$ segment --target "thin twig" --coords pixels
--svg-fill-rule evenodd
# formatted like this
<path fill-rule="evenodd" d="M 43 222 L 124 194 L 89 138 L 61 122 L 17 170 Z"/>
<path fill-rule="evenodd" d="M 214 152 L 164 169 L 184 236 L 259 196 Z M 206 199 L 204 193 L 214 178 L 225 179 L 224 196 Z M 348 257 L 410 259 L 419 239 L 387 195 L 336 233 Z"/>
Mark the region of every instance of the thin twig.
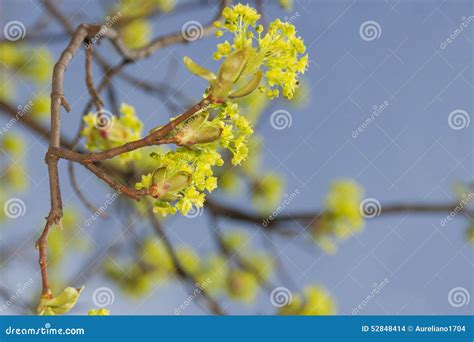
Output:
<path fill-rule="evenodd" d="M 92 46 L 90 43 L 85 49 L 85 64 L 86 84 L 88 91 L 97 110 L 99 116 L 103 111 L 104 104 L 97 89 L 95 88 L 93 80 L 92 71 Z"/>

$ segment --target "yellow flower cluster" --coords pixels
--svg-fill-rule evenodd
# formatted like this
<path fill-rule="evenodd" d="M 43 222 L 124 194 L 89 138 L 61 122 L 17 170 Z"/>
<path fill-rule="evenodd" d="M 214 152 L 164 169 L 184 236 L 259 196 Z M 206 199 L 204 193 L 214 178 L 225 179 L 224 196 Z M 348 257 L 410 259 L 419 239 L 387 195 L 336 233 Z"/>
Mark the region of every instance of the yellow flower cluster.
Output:
<path fill-rule="evenodd" d="M 259 212 L 266 213 L 271 212 L 278 204 L 282 196 L 283 190 L 283 183 L 282 179 L 279 175 L 275 174 L 268 174 L 256 179 L 253 184 L 252 193 L 252 199 L 256 208 L 259 208 Z"/>
<path fill-rule="evenodd" d="M 231 151 L 233 155 L 232 162 L 233 165 L 239 165 L 248 157 L 248 139 L 254 132 L 250 122 L 243 116 L 239 114 L 239 108 L 237 104 L 228 102 L 221 107 L 221 110 L 216 119 L 219 121 L 222 131 L 219 142 L 222 147 Z"/>
<path fill-rule="evenodd" d="M 162 241 L 155 238 L 146 238 L 137 256 L 139 262 L 134 262 L 124 266 L 118 266 L 116 262 L 112 261 L 107 261 L 104 265 L 105 272 L 108 277 L 116 282 L 124 292 L 132 296 L 137 297 L 149 293 L 153 288 L 154 284 L 170 279 L 176 272 L 176 267 L 170 254 Z M 183 246 L 176 249 L 176 256 L 181 266 L 188 273 L 193 275 L 206 290 L 213 291 L 222 286 L 223 282 L 222 272 L 225 272 L 225 261 L 219 257 L 212 256 L 207 260 L 201 260 L 193 249 Z"/>
<path fill-rule="evenodd" d="M 49 51 L 44 48 L 30 48 L 24 47 L 19 44 L 6 42 L 0 42 L 0 79 L 4 82 L 0 86 L 0 99 L 9 101 L 14 99 L 15 93 L 15 84 L 21 77 L 35 82 L 38 86 L 42 86 L 46 82 L 50 81 L 52 69 L 52 57 Z M 31 115 L 40 116 L 45 113 L 49 113 L 49 107 L 45 108 L 44 103 L 45 95 L 41 93 L 33 101 L 33 107 L 28 109 Z"/>
<path fill-rule="evenodd" d="M 227 233 L 223 238 L 223 244 L 230 254 L 238 256 L 240 260 L 236 265 L 230 265 L 227 274 L 227 281 L 226 287 L 228 296 L 232 299 L 248 303 L 252 302 L 255 298 L 258 292 L 261 280 L 264 282 L 269 280 L 274 270 L 274 265 L 271 259 L 266 255 L 254 251 L 248 247 L 249 239 L 247 235 L 239 232 Z"/>
<path fill-rule="evenodd" d="M 205 198 L 204 191 L 211 192 L 217 187 L 217 179 L 214 175 L 213 166 L 223 166 L 224 162 L 217 149 L 219 146 L 231 151 L 233 155 L 232 161 L 234 165 L 240 164 L 247 156 L 248 152 L 247 143 L 248 136 L 252 134 L 253 130 L 250 124 L 243 116 L 239 115 L 238 105 L 230 103 L 225 103 L 216 107 L 213 120 L 209 120 L 211 110 L 199 114 L 178 126 L 170 135 L 179 138 L 179 144 L 184 146 L 165 154 L 154 153 L 150 156 L 156 160 L 156 167 L 155 171 L 142 176 L 142 180 L 135 185 L 138 190 L 149 189 L 150 195 L 155 198 L 154 205 L 154 212 L 162 215 L 175 214 L 178 210 L 185 216 L 193 207 L 198 208 L 203 206 Z"/>
<path fill-rule="evenodd" d="M 86 138 L 86 147 L 91 151 L 101 151 L 120 146 L 125 143 L 139 139 L 141 135 L 142 128 L 142 124 L 140 120 L 136 115 L 134 107 L 123 103 L 120 109 L 122 115 L 118 118 L 114 115 L 106 111 L 99 113 L 90 113 L 83 117 L 85 126 L 80 134 Z M 140 153 L 134 151 L 118 156 L 124 162 L 140 157 Z"/>
<path fill-rule="evenodd" d="M 184 216 L 194 207 L 199 208 L 203 206 L 205 197 L 203 191 L 212 192 L 217 186 L 217 180 L 213 175 L 212 167 L 216 165 L 219 166 L 223 164 L 221 157 L 214 149 L 207 147 L 203 147 L 198 152 L 184 148 L 179 148 L 175 151 L 171 151 L 165 154 L 152 153 L 151 157 L 157 161 L 158 168 L 154 172 L 142 176 L 142 180 L 135 185 L 138 190 L 145 188 L 150 190 L 150 196 L 157 198 L 154 202 L 154 212 L 163 216 L 170 214 L 175 214 L 178 209 Z"/>
<path fill-rule="evenodd" d="M 336 250 L 335 240 L 341 240 L 345 239 L 354 233 L 358 232 L 362 229 L 364 222 L 362 214 L 359 207 L 361 202 L 363 191 L 358 184 L 351 180 L 341 180 L 332 183 L 326 199 L 326 208 L 321 216 L 313 225 L 311 232 L 314 239 L 325 252 L 334 253 Z"/>
<path fill-rule="evenodd" d="M 291 302 L 279 310 L 279 315 L 333 315 L 336 311 L 336 306 L 333 298 L 322 287 L 316 286 L 311 286 L 304 289 L 303 294 L 293 294 Z"/>
<path fill-rule="evenodd" d="M 293 7 L 293 0 L 279 0 L 279 3 L 282 8 L 288 11 L 292 9 Z"/>
<path fill-rule="evenodd" d="M 251 302 L 257 295 L 261 280 L 265 281 L 269 279 L 273 271 L 273 264 L 268 256 L 259 254 L 246 247 L 248 239 L 244 234 L 234 233 L 225 236 L 224 243 L 231 253 L 241 253 L 242 264 L 232 264 L 221 255 L 211 255 L 202 259 L 189 247 L 183 246 L 176 248 L 176 256 L 182 268 L 198 282 L 197 286 L 215 296 L 226 294 L 229 298 L 247 303 Z M 160 240 L 155 238 L 146 238 L 137 256 L 138 262 L 131 262 L 127 265 L 119 264 L 115 261 L 110 260 L 103 264 L 106 276 L 118 284 L 123 291 L 131 296 L 138 297 L 148 293 L 153 289 L 155 284 L 174 278 L 176 274 L 176 266 L 164 243 Z"/>
<path fill-rule="evenodd" d="M 243 75 L 252 74 L 261 68 L 266 69 L 265 76 L 267 85 L 263 85 L 259 88 L 270 98 L 278 97 L 281 89 L 285 98 L 292 99 L 299 84 L 298 77 L 305 72 L 308 62 L 308 55 L 303 55 L 306 49 L 302 38 L 297 36 L 295 27 L 290 23 L 282 22 L 279 18 L 270 24 L 267 32 L 263 33 L 263 25 L 256 25 L 260 17 L 256 10 L 247 5 L 238 4 L 231 8 L 226 8 L 223 12 L 224 22 L 217 21 L 214 25 L 218 30 L 216 34 L 219 38 L 226 30 L 234 34 L 233 42 L 226 41 L 218 46 L 214 58 L 218 60 L 229 56 L 235 51 L 246 49 L 250 55 Z M 256 46 L 253 45 L 256 40 Z"/>
<path fill-rule="evenodd" d="M 137 19 L 132 21 L 120 30 L 121 36 L 125 44 L 130 48 L 134 49 L 138 49 L 146 45 L 150 42 L 152 35 L 152 27 L 148 20 L 142 19 Z"/>
<path fill-rule="evenodd" d="M 176 2 L 175 0 L 121 0 L 110 13 L 106 22 L 110 22 L 110 25 L 115 25 L 119 30 L 124 43 L 130 48 L 135 49 L 140 48 L 148 44 L 151 40 L 153 32 L 152 27 L 152 22 L 148 17 L 156 11 L 165 12 L 169 12 L 174 9 Z"/>
<path fill-rule="evenodd" d="M 88 311 L 88 315 L 91 316 L 108 316 L 110 314 L 109 310 L 105 309 L 106 308 L 103 308 L 99 309 L 93 309 Z"/>
<path fill-rule="evenodd" d="M 25 150 L 24 142 L 21 137 L 8 133 L 0 137 L 0 181 L 2 185 L 0 188 L 0 204 L 3 208 L 3 203 L 7 200 L 11 193 L 15 193 L 22 190 L 27 186 L 28 182 L 27 176 L 25 171 L 25 163 L 23 157 Z M 5 210 L 0 210 L 0 220 L 5 219 Z"/>
<path fill-rule="evenodd" d="M 31 109 L 29 114 L 32 118 L 37 119 L 49 118 L 50 112 L 51 99 L 50 95 L 45 94 L 41 93 L 32 99 L 32 104 Z"/>
<path fill-rule="evenodd" d="M 466 233 L 466 237 L 469 243 L 473 245 L 474 245 L 474 223 L 473 223 L 467 228 Z"/>

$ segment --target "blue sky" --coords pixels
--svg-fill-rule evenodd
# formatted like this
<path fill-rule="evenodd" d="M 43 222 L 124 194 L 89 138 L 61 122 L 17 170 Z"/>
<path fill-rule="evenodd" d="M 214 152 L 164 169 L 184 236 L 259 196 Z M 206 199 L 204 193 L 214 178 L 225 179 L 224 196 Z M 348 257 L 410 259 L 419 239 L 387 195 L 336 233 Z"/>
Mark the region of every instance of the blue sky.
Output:
<path fill-rule="evenodd" d="M 294 107 L 285 102 L 273 103 L 263 117 L 258 129 L 264 140 L 264 169 L 284 175 L 287 195 L 298 188 L 300 195 L 286 208 L 287 212 L 320 208 L 330 181 L 341 178 L 354 178 L 365 188 L 367 197 L 374 197 L 382 203 L 415 202 L 442 203 L 453 200 L 452 186 L 455 181 L 473 181 L 473 124 L 457 131 L 449 125 L 449 114 L 460 109 L 473 117 L 473 22 L 450 42 L 445 42 L 474 12 L 471 1 L 296 1 L 291 12 L 282 11 L 271 1 L 265 1 L 266 21 L 277 17 L 291 19 L 305 41 L 311 61 L 305 80 L 309 90 L 308 103 L 302 107 Z M 296 239 L 277 237 L 273 240 L 285 265 L 299 287 L 318 284 L 330 291 L 337 301 L 339 314 L 349 314 L 373 290 L 373 284 L 389 279 L 383 290 L 362 309 L 361 314 L 465 314 L 473 311 L 473 302 L 458 309 L 448 304 L 448 292 L 455 287 L 467 288 L 473 295 L 473 247 L 466 244 L 464 233 L 468 220 L 457 217 L 445 227 L 439 226 L 444 214 L 400 215 L 368 220 L 364 231 L 343 243 L 335 255 L 324 254 L 300 236 Z M 34 239 L 48 210 L 49 201 L 47 173 L 43 160 L 46 144 L 29 133 L 15 127 L 28 141 L 27 161 L 31 186 L 30 191 L 16 195 L 25 201 L 28 214 L 13 221 L 1 222 L 0 247 L 26 235 Z M 185 54 L 213 69 L 217 66 L 210 54 L 216 42 L 214 37 L 183 46 L 172 46 L 129 68 L 130 72 L 149 81 L 162 81 L 172 60 L 178 62 L 174 84 L 191 98 L 198 99 L 205 84 L 200 79 L 190 76 L 179 62 Z M 89 279 L 79 307 L 86 309 L 92 306 L 92 292 L 99 286 L 109 286 L 115 291 L 115 300 L 110 311 L 122 314 L 170 314 L 189 294 L 174 282 L 158 284 L 152 294 L 136 301 L 127 299 L 110 283 L 97 275 Z M 66 95 L 72 106 L 71 114 L 63 114 L 63 132 L 69 137 L 75 133 L 81 111 L 88 98 L 83 79 L 83 56 L 81 51 L 68 68 L 65 84 Z M 205 255 L 215 247 L 209 237 L 208 219 L 205 215 L 197 219 L 173 218 L 166 223 L 172 241 L 191 244 Z M 158 99 L 147 96 L 119 80 L 115 85 L 122 101 L 132 104 L 149 129 L 173 114 Z M 18 250 L 12 265 L 2 275 L 2 283 L 13 285 L 32 276 L 39 286 L 35 251 L 30 240 Z M 78 227 L 87 238 L 105 247 L 118 236 L 126 224 L 126 217 L 117 212 L 113 218 L 87 227 Z M 193 20 L 206 23 L 215 11 L 210 6 L 186 14 L 165 16 L 152 21 L 156 36 L 179 30 L 186 21 Z M 35 1 L 2 1 L 0 20 L 21 20 L 26 26 L 41 13 Z M 62 9 L 75 14 L 75 23 L 100 20 L 100 8 L 96 3 L 71 0 Z M 81 169 L 78 176 L 85 193 L 97 203 L 103 203 L 109 190 Z M 254 306 L 249 307 L 224 300 L 224 305 L 236 313 L 272 313 L 268 295 L 262 292 Z M 64 202 L 89 215 L 72 192 L 67 177 L 66 162 L 61 162 Z M 291 127 L 276 131 L 270 123 L 270 114 L 278 109 L 288 110 L 292 119 Z M 252 243 L 258 247 L 266 237 L 254 227 L 226 221 L 222 223 L 223 229 L 241 228 L 252 234 Z M 353 132 L 371 115 L 374 105 L 387 107 L 354 139 Z M 79 254 L 68 260 L 64 272 L 69 273 L 80 265 L 83 255 Z M 225 202 L 240 208 L 247 208 L 246 194 Z M 100 46 L 112 63 L 120 59 L 105 42 Z M 361 33 L 361 26 L 370 24 L 375 28 L 376 38 Z M 64 46 L 63 42 L 49 45 L 56 59 Z M 18 103 L 34 90 L 27 85 L 22 85 Z M 199 305 L 186 308 L 186 314 L 204 314 Z M 0 124 L 6 124 L 5 117 L 0 117 Z"/>

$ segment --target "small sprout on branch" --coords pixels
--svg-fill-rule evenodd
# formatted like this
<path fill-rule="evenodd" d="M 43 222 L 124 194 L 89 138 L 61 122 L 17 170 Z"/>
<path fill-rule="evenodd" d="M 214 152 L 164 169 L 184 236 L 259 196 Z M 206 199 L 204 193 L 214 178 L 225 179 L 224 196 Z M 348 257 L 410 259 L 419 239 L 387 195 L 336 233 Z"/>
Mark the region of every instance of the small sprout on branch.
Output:
<path fill-rule="evenodd" d="M 37 309 L 39 315 L 60 315 L 64 314 L 68 312 L 75 306 L 78 299 L 84 287 L 78 289 L 71 287 L 67 287 L 56 297 L 49 298 L 48 296 L 44 295 L 41 298 L 39 305 Z"/>

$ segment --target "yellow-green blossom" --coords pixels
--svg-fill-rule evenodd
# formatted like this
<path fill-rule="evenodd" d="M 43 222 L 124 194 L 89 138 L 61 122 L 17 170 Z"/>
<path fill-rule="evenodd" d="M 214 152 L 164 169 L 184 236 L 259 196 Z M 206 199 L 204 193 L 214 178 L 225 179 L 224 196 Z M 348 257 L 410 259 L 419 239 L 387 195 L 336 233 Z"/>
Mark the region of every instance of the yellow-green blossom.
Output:
<path fill-rule="evenodd" d="M 151 41 L 152 33 L 152 29 L 151 25 L 149 21 L 144 19 L 136 19 L 131 22 L 121 29 L 121 35 L 123 40 L 128 47 L 133 49 L 137 49 L 143 47 Z"/>
<path fill-rule="evenodd" d="M 352 180 L 341 180 L 332 183 L 326 199 L 326 208 L 321 216 L 314 223 L 311 230 L 311 233 L 315 241 L 327 252 L 332 253 L 336 252 L 336 240 L 342 240 L 361 230 L 364 222 L 360 207 L 363 192 L 361 187 Z"/>
<path fill-rule="evenodd" d="M 88 315 L 91 316 L 108 316 L 110 314 L 109 310 L 105 309 L 106 308 L 103 308 L 99 309 L 93 309 L 88 311 Z"/>
<path fill-rule="evenodd" d="M 336 307 L 335 302 L 328 292 L 321 287 L 317 286 L 311 286 L 304 289 L 303 295 L 297 294 L 292 294 L 291 301 L 285 306 L 280 309 L 278 313 L 281 315 L 332 315 L 336 313 Z"/>
<path fill-rule="evenodd" d="M 44 296 L 41 299 L 39 305 L 37 309 L 39 315 L 61 315 L 66 313 L 70 311 L 76 304 L 81 292 L 83 291 L 84 287 L 78 289 L 71 287 L 67 287 L 56 297 L 49 298 Z"/>
<path fill-rule="evenodd" d="M 83 117 L 85 126 L 81 133 L 86 139 L 86 147 L 91 151 L 101 151 L 117 147 L 132 141 L 137 140 L 141 137 L 142 125 L 141 121 L 136 115 L 134 107 L 127 104 L 122 104 L 120 110 L 122 114 L 119 118 L 112 114 L 105 111 L 101 113 L 90 113 Z M 124 162 L 131 160 L 129 159 L 139 158 L 140 153 L 134 151 L 122 154 L 118 157 Z"/>
<path fill-rule="evenodd" d="M 255 298 L 257 294 L 259 285 L 256 276 L 250 272 L 238 269 L 234 269 L 229 272 L 227 280 L 227 289 L 229 297 L 233 299 L 242 301 L 246 303 L 251 303 Z"/>
<path fill-rule="evenodd" d="M 261 90 L 270 98 L 278 97 L 280 88 L 286 98 L 292 99 L 299 84 L 298 77 L 305 72 L 308 62 L 308 56 L 304 54 L 306 49 L 302 38 L 297 35 L 294 25 L 277 19 L 271 23 L 265 33 L 263 26 L 256 24 L 260 17 L 256 10 L 247 5 L 238 4 L 231 8 L 226 8 L 223 12 L 224 22 L 216 22 L 217 36 L 222 36 L 225 30 L 234 34 L 233 43 L 226 41 L 218 46 L 214 58 L 218 60 L 229 56 L 235 51 L 239 51 L 245 48 L 248 54 L 246 66 L 242 74 L 247 75 L 253 74 L 258 70 L 262 68 L 266 70 L 265 75 L 267 84 L 261 86 Z"/>

